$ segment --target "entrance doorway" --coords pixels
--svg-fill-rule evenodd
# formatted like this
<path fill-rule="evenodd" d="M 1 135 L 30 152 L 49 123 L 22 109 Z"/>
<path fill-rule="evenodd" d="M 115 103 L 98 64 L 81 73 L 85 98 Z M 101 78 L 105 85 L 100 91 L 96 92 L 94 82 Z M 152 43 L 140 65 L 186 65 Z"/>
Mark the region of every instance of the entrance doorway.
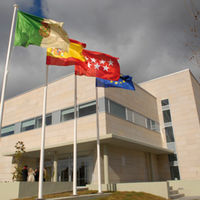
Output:
<path fill-rule="evenodd" d="M 92 164 L 93 166 L 92 158 L 89 156 L 85 156 L 81 157 L 78 157 L 77 160 L 77 186 L 85 186 L 85 185 L 90 183 L 92 174 Z M 72 182 L 73 180 L 73 161 L 72 157 L 69 157 L 69 158 L 61 160 L 58 160 L 58 181 L 67 181 Z"/>

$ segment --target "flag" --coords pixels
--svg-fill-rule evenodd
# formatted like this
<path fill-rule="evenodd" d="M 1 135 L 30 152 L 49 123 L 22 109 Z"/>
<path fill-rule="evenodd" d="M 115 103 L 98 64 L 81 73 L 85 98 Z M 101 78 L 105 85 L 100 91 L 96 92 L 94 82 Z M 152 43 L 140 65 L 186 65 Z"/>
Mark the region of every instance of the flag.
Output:
<path fill-rule="evenodd" d="M 85 59 L 83 55 L 82 56 L 82 51 L 86 46 L 86 44 L 72 39 L 70 39 L 69 50 L 68 52 L 61 50 L 63 49 L 51 48 L 47 48 L 47 52 L 46 63 L 48 65 L 54 65 L 65 66 L 78 64 L 81 62 L 85 62 Z"/>
<path fill-rule="evenodd" d="M 134 85 L 132 81 L 132 77 L 127 75 L 123 75 L 125 76 L 121 76 L 118 81 L 107 80 L 99 78 L 96 78 L 96 86 L 99 87 L 103 87 L 107 88 L 110 87 L 114 87 L 126 89 L 131 90 L 135 90 L 135 89 Z"/>
<path fill-rule="evenodd" d="M 97 77 L 110 80 L 118 80 L 120 76 L 120 67 L 118 62 L 118 58 L 112 56 L 104 53 L 92 51 L 87 50 L 83 49 L 82 53 L 84 56 L 86 60 L 85 62 L 81 62 L 81 64 L 75 66 L 75 74 L 78 75 L 83 75 L 88 76 Z"/>
<path fill-rule="evenodd" d="M 23 11 L 18 11 L 17 16 L 17 20 L 15 34 L 15 38 L 14 45 L 17 46 L 22 46 L 26 47 L 30 45 L 35 45 L 40 46 L 46 48 L 50 47 L 55 48 L 60 48 L 64 50 L 68 51 L 69 43 L 69 39 L 67 34 L 62 27 L 63 26 L 63 22 L 57 22 L 53 20 L 49 19 L 42 18 L 22 12 Z"/>

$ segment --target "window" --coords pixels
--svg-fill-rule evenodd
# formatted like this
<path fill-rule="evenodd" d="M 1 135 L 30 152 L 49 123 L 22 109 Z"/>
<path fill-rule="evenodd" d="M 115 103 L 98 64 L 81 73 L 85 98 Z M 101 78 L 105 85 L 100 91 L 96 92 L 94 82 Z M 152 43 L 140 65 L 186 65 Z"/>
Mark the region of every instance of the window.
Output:
<path fill-rule="evenodd" d="M 21 126 L 21 130 L 22 132 L 25 131 L 31 130 L 35 128 L 35 120 L 36 122 L 35 118 L 33 119 L 27 120 L 23 122 L 22 122 Z"/>
<path fill-rule="evenodd" d="M 47 126 L 52 124 L 52 114 L 48 114 L 47 116 L 46 114 L 46 124 Z M 38 117 L 36 119 L 36 128 L 38 128 L 42 127 L 42 116 Z"/>
<path fill-rule="evenodd" d="M 167 142 L 174 142 L 175 141 L 174 138 L 173 129 L 170 125 L 170 127 L 165 127 L 165 131 L 166 137 Z"/>
<path fill-rule="evenodd" d="M 133 119 L 133 112 L 129 109 L 127 107 L 126 111 L 127 115 L 127 120 L 131 122 L 135 121 Z"/>
<path fill-rule="evenodd" d="M 170 154 L 168 155 L 169 161 L 170 162 L 177 161 L 177 155 L 175 154 Z"/>
<path fill-rule="evenodd" d="M 168 99 L 165 99 L 161 101 L 161 105 L 164 106 L 169 105 L 169 103 Z"/>
<path fill-rule="evenodd" d="M 105 102 L 105 108 L 107 113 L 110 113 L 110 108 L 109 110 L 110 106 L 108 105 L 110 105 L 109 101 L 106 97 Z"/>
<path fill-rule="evenodd" d="M 180 179 L 179 169 L 178 166 L 170 166 L 171 177 L 173 179 L 171 180 Z"/>
<path fill-rule="evenodd" d="M 74 108 L 67 108 L 69 109 L 62 110 L 61 113 L 61 122 L 69 120 L 74 119 Z"/>
<path fill-rule="evenodd" d="M 110 101 L 110 114 L 111 114 L 117 117 L 124 119 L 126 119 L 125 107 L 124 107 L 119 104 L 112 101 Z"/>
<path fill-rule="evenodd" d="M 146 127 L 146 118 L 138 113 L 134 112 L 134 121 L 135 123 L 144 127 Z"/>
<path fill-rule="evenodd" d="M 171 122 L 171 117 L 170 110 L 165 110 L 164 112 L 163 110 L 163 115 L 164 121 L 165 123 L 170 122 Z"/>
<path fill-rule="evenodd" d="M 81 117 L 92 114 L 96 113 L 96 101 L 94 101 L 84 104 L 80 105 L 79 108 L 79 117 Z"/>
<path fill-rule="evenodd" d="M 151 120 L 149 119 L 147 119 L 147 128 L 150 129 L 151 129 Z"/>
<path fill-rule="evenodd" d="M 2 128 L 1 133 L 1 137 L 7 136 L 13 134 L 14 134 L 14 124 L 12 125 L 10 125 Z"/>

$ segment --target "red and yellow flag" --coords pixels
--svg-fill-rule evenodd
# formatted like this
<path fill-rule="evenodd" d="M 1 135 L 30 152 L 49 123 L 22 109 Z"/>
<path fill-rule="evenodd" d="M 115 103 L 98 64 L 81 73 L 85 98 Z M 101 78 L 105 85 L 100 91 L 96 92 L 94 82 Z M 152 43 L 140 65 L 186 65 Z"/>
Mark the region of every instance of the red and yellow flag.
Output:
<path fill-rule="evenodd" d="M 84 56 L 82 54 L 83 48 L 87 47 L 86 46 L 86 44 L 72 39 L 70 39 L 69 50 L 68 52 L 61 50 L 63 49 L 51 48 L 47 48 L 47 52 L 46 63 L 48 65 L 68 66 L 69 65 L 78 65 L 81 63 L 86 61 Z"/>

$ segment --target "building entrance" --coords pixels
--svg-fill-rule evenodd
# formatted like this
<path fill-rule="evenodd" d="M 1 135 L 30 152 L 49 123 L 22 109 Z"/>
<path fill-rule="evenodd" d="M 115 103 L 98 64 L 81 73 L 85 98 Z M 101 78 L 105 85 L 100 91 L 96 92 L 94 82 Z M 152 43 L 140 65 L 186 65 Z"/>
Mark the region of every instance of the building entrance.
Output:
<path fill-rule="evenodd" d="M 77 186 L 85 186 L 85 185 L 90 183 L 92 174 L 92 161 L 91 157 L 87 156 L 83 156 L 85 157 L 78 157 L 77 162 Z M 61 160 L 58 160 L 58 181 L 67 181 L 72 182 L 73 180 L 73 161 L 72 157 L 69 157 L 69 158 Z"/>

